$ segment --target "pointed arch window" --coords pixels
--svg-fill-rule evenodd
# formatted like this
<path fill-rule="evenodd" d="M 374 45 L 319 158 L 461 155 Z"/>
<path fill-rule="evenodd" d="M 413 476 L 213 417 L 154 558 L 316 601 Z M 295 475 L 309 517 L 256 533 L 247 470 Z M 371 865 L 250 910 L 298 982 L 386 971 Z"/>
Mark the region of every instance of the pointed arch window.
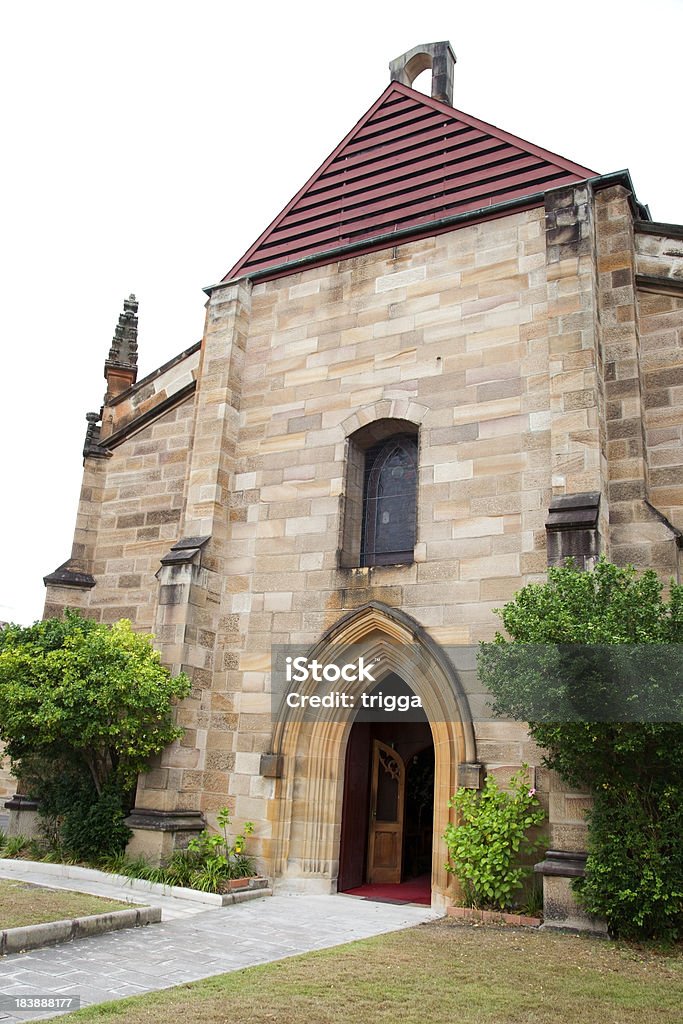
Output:
<path fill-rule="evenodd" d="M 409 563 L 413 561 L 416 538 L 417 506 L 417 446 L 415 437 L 403 433 L 385 440 L 365 450 L 361 550 L 361 566 Z"/>

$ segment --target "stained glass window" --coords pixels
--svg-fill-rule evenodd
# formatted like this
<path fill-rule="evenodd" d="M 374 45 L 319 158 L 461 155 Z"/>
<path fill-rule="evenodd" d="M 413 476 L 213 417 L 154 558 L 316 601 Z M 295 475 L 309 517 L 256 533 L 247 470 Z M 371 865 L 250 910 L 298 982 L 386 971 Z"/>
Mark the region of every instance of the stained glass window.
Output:
<path fill-rule="evenodd" d="M 417 486 L 417 448 L 415 438 L 401 434 L 366 450 L 365 461 L 361 565 L 373 565 L 405 563 L 413 561 L 416 536 Z"/>

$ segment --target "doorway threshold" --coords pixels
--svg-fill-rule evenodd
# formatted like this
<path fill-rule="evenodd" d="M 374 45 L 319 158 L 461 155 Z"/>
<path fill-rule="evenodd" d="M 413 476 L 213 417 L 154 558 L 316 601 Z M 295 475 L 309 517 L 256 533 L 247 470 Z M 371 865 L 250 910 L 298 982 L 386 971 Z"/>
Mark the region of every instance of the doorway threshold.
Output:
<path fill-rule="evenodd" d="M 427 906 L 431 906 L 431 876 L 426 874 L 417 878 L 410 879 L 402 883 L 366 884 L 352 889 L 344 890 L 343 894 L 376 902 L 400 904 L 417 904 Z"/>

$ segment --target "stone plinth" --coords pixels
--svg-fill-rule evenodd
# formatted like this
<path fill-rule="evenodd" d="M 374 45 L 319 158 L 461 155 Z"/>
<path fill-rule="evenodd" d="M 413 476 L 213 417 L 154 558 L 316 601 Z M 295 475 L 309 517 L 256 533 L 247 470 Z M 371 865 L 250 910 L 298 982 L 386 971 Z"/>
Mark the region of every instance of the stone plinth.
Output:
<path fill-rule="evenodd" d="M 548 850 L 545 859 L 534 866 L 534 871 L 543 876 L 543 897 L 544 919 L 543 928 L 590 932 L 599 935 L 607 935 L 607 925 L 602 919 L 586 914 L 580 907 L 571 888 L 571 879 L 585 876 L 586 853 Z"/>

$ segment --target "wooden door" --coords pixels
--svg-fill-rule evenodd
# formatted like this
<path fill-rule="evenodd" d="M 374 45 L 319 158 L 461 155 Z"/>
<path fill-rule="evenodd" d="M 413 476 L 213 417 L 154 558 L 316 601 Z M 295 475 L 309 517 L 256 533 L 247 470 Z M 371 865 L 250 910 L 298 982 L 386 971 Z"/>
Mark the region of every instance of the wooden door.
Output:
<path fill-rule="evenodd" d="M 385 743 L 375 739 L 373 745 L 368 856 L 368 883 L 400 883 L 401 875 L 403 844 L 403 827 L 405 788 L 405 766 L 400 755 Z"/>

